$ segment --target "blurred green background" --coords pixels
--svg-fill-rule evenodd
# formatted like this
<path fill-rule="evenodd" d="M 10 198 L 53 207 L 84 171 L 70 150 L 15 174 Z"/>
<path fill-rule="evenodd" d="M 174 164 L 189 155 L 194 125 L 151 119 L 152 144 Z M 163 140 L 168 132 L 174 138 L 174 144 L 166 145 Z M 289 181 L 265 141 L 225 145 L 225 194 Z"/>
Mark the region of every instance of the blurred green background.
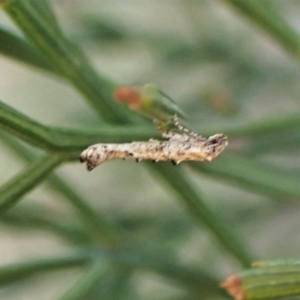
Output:
<path fill-rule="evenodd" d="M 222 299 L 228 296 L 218 288 L 218 282 L 231 272 L 238 270 L 250 260 L 299 257 L 300 240 L 299 235 L 300 163 L 299 159 L 300 137 L 300 84 L 300 39 L 298 35 L 300 6 L 299 1 L 248 1 L 260 9 L 267 11 L 267 16 L 242 12 L 233 5 L 236 1 L 196 1 L 188 0 L 142 1 L 50 0 L 50 4 L 64 33 L 69 40 L 80 46 L 98 72 L 118 84 L 141 84 L 152 82 L 172 98 L 186 114 L 188 126 L 204 136 L 221 132 L 228 135 L 229 147 L 212 163 L 182 163 L 178 171 L 197 195 L 197 199 L 187 192 L 192 202 L 200 199 L 206 207 L 202 212 L 210 221 L 193 214 L 193 206 L 185 200 L 185 187 L 179 192 L 181 181 L 177 181 L 178 191 L 154 170 L 164 168 L 165 162 L 149 169 L 144 162 L 137 164 L 133 161 L 109 161 L 89 173 L 78 161 L 61 165 L 55 172 L 68 188 L 61 189 L 47 179 L 23 197 L 19 203 L 1 215 L 0 222 L 0 280 L 0 299 L 22 299 Z M 29 117 L 45 125 L 79 129 L 86 128 L 93 130 L 107 125 L 67 80 L 41 68 L 33 66 L 22 56 L 22 47 L 6 48 L 8 40 L 0 34 L 0 100 Z M 21 153 L 30 152 L 35 159 L 43 152 L 7 134 L 1 139 L 0 180 L 3 185 L 29 166 Z M 108 226 L 108 234 L 93 235 L 68 198 L 80 198 Z M 6 267 L 26 262 L 30 265 L 37 260 L 74 256 L 74 268 L 59 261 L 56 268 L 50 264 L 34 271 L 22 270 L 17 274 L 8 275 Z M 219 231 L 223 227 L 240 242 L 244 258 L 223 246 L 214 230 Z M 5 12 L 0 11 L 0 30 L 22 37 L 22 32 Z M 90 255 L 95 260 L 94 267 L 81 266 Z M 111 242 L 110 233 L 117 231 L 118 242 Z M 213 226 L 215 219 L 220 221 L 219 228 Z"/>

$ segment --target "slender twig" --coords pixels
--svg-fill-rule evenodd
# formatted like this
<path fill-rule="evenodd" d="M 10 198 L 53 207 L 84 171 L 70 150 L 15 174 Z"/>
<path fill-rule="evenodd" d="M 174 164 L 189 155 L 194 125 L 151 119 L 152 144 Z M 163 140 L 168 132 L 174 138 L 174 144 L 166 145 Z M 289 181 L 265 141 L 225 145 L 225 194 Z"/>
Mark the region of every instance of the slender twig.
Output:
<path fill-rule="evenodd" d="M 14 282 L 20 279 L 25 279 L 31 276 L 37 275 L 43 272 L 47 272 L 57 270 L 74 267 L 80 267 L 97 261 L 100 273 L 97 273 L 101 276 L 102 267 L 109 263 L 115 267 L 139 270 L 146 270 L 164 277 L 174 282 L 195 292 L 199 295 L 212 295 L 224 296 L 224 292 L 218 288 L 219 283 L 217 279 L 205 272 L 192 267 L 182 265 L 173 261 L 168 257 L 144 255 L 133 251 L 124 250 L 114 251 L 106 251 L 99 249 L 88 249 L 82 249 L 79 253 L 66 256 L 43 259 L 37 259 L 26 262 L 4 266 L 0 267 L 0 285 Z M 90 273 L 96 275 L 96 267 L 89 269 L 94 271 Z M 81 287 L 78 292 L 84 291 L 86 284 L 82 287 L 79 283 Z M 74 290 L 69 292 L 74 293 Z"/>
<path fill-rule="evenodd" d="M 183 173 L 183 170 L 175 169 L 170 165 L 165 165 L 159 164 L 154 167 L 154 164 L 149 164 L 151 170 L 161 178 L 178 197 L 179 200 L 182 200 L 182 203 L 190 214 L 193 215 L 198 222 L 205 225 L 223 246 L 236 257 L 246 266 L 250 264 L 251 260 L 247 250 L 244 247 L 235 237 L 233 232 L 225 224 L 219 215 L 217 219 L 213 211 L 207 206 L 199 194 L 189 182 L 186 174 Z"/>
<path fill-rule="evenodd" d="M 97 242 L 100 238 L 108 240 L 111 242 L 116 239 L 116 228 L 106 221 L 104 217 L 102 216 L 91 207 L 89 205 L 87 201 L 72 187 L 62 178 L 58 175 L 54 174 L 51 174 L 47 182 L 53 189 L 63 195 L 76 210 L 76 211 L 86 226 L 87 231 L 88 235 L 92 237 Z M 24 160 L 28 162 L 33 162 L 35 159 L 34 155 L 31 152 L 9 136 L 5 134 L 0 134 L 1 139 L 7 143 L 14 152 Z"/>
<path fill-rule="evenodd" d="M 134 126 L 123 127 L 119 126 L 106 126 L 105 128 L 89 129 L 80 129 L 76 130 L 52 127 L 48 127 L 39 123 L 10 107 L 2 102 L 0 102 L 0 127 L 34 146 L 50 151 L 57 152 L 62 152 L 71 157 L 72 151 L 77 158 L 81 151 L 92 143 L 99 142 L 99 140 L 105 142 L 126 141 L 130 141 L 133 139 L 142 139 L 151 137 L 158 135 L 155 130 L 144 126 L 141 128 Z"/>
<path fill-rule="evenodd" d="M 104 276 L 105 272 L 107 269 L 108 265 L 106 261 L 102 259 L 98 259 L 98 260 L 93 261 L 91 266 L 90 267 L 82 277 L 70 288 L 63 296 L 58 299 L 61 300 L 80 300 L 85 299 L 88 293 L 99 280 L 100 278 Z"/>
<path fill-rule="evenodd" d="M 50 154 L 39 160 L 33 163 L 27 168 L 18 174 L 0 188 L 0 214 L 4 213 L 8 209 L 19 201 L 21 197 L 36 186 L 44 179 L 58 166 L 66 159 L 62 156 L 59 156 Z"/>
<path fill-rule="evenodd" d="M 129 125 L 123 126 L 112 125 L 108 126 L 102 126 L 98 128 L 81 128 L 73 129 L 46 126 L 40 123 L 35 121 L 0 101 L 0 127 L 34 146 L 50 151 L 59 152 L 63 152 L 67 155 L 73 153 L 76 158 L 82 150 L 88 146 L 97 142 L 109 143 L 114 142 L 129 142 L 133 140 L 141 140 L 160 137 L 159 133 L 152 127 L 144 125 L 140 126 Z M 235 137 L 249 137 L 285 131 L 300 125 L 300 120 L 299 113 L 273 117 L 261 121 L 251 122 L 244 124 L 222 126 L 223 130 L 230 138 Z M 216 133 L 216 128 L 202 126 L 197 132 L 201 132 L 204 137 Z"/>
<path fill-rule="evenodd" d="M 90 261 L 90 257 L 86 255 L 79 254 L 75 255 L 67 256 L 63 257 L 53 258 L 34 260 L 22 263 L 18 263 L 0 267 L 0 285 L 11 283 L 17 280 L 28 278 L 31 276 L 39 274 L 42 272 L 47 272 L 56 270 L 60 270 L 73 267 L 78 267 L 83 265 Z"/>
<path fill-rule="evenodd" d="M 231 183 L 248 189 L 252 192 L 260 193 L 274 197 L 285 196 L 291 196 L 300 199 L 300 193 L 299 176 L 295 176 L 295 174 L 270 166 L 260 162 L 256 162 L 252 159 L 226 153 L 215 160 L 213 164 L 201 164 L 190 163 L 189 165 L 198 172 L 204 173 Z"/>
<path fill-rule="evenodd" d="M 116 122 L 123 123 L 129 120 L 129 115 L 124 113 L 125 108 L 111 101 L 111 95 L 115 85 L 104 77 L 101 77 L 96 73 L 78 47 L 76 47 L 62 36 L 57 34 L 57 30 L 53 29 L 36 8 L 30 2 L 22 0 L 11 0 L 5 1 L 4 9 L 12 18 L 23 31 L 27 38 L 44 54 L 60 73 L 74 85 L 86 98 L 95 109 L 102 112 L 102 118 L 108 122 Z M 101 82 L 104 84 L 97 84 Z"/>
<path fill-rule="evenodd" d="M 287 50 L 294 55 L 298 61 L 300 58 L 300 35 L 280 16 L 277 13 L 270 5 L 267 8 L 261 1 L 251 0 L 223 0 L 241 12 L 256 24 L 257 24 L 262 28 L 281 44 L 281 46 Z"/>
<path fill-rule="evenodd" d="M 68 242 L 74 245 L 87 244 L 92 241 L 87 234 L 83 229 L 79 228 L 74 228 L 74 226 L 62 224 L 61 220 L 54 220 L 54 218 L 49 216 L 45 216 L 45 212 L 46 208 L 43 210 L 38 210 L 35 203 L 35 207 L 28 207 L 20 209 L 13 209 L 1 216 L 0 220 L 1 224 L 9 226 L 10 229 L 15 228 L 18 232 L 22 231 L 27 232 L 31 230 L 34 231 L 38 230 L 47 231 L 54 234 L 57 237 L 61 237 L 64 242 Z"/>
<path fill-rule="evenodd" d="M 37 67 L 44 70 L 55 72 L 53 66 L 41 55 L 39 51 L 38 51 L 28 43 L 25 39 L 9 30 L 8 28 L 0 27 L 0 41 L 1 39 L 0 48 L 0 52 L 5 55 L 14 59 L 18 60 L 19 62 L 26 63 L 31 66 Z"/>

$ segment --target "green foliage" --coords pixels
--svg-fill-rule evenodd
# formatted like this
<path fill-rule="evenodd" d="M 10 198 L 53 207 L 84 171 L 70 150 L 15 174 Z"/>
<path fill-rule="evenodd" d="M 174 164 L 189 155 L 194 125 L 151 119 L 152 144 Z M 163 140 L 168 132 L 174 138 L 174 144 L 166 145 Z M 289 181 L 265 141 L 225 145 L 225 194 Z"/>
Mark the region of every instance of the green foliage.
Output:
<path fill-rule="evenodd" d="M 0 186 L 0 232 L 20 233 L 24 239 L 29 232 L 39 232 L 35 241 L 47 236 L 58 238 L 65 255 L 54 248 L 47 251 L 55 254 L 28 260 L 21 256 L 19 262 L 0 266 L 0 282 L 1 286 L 36 287 L 38 276 L 55 270 L 46 279 L 52 284 L 71 268 L 70 283 L 62 283 L 61 294 L 54 299 L 223 299 L 229 296 L 218 286 L 223 275 L 242 267 L 248 267 L 254 258 L 296 255 L 299 242 L 278 230 L 288 225 L 289 212 L 297 209 L 295 200 L 300 199 L 299 178 L 299 163 L 293 156 L 299 148 L 299 124 L 298 101 L 300 72 L 292 59 L 299 59 L 300 36 L 280 11 L 280 7 L 299 10 L 298 4 L 264 1 L 244 1 L 225 0 L 221 3 L 206 1 L 177 1 L 172 4 L 149 4 L 159 15 L 160 5 L 169 5 L 176 8 L 187 24 L 185 29 L 192 38 L 153 28 L 147 31 L 144 19 L 137 18 L 145 32 L 124 16 L 121 10 L 115 18 L 100 9 L 105 5 L 118 12 L 117 4 L 98 4 L 70 2 L 67 8 L 59 1 L 33 0 L 0 0 L 0 6 L 17 27 L 14 31 L 4 20 L 0 30 L 0 53 L 38 74 L 55 82 L 53 87 L 48 86 L 54 98 L 57 82 L 66 90 L 71 86 L 92 110 L 79 108 L 73 117 L 65 115 L 63 124 L 49 125 L 33 111 L 28 114 L 1 96 L 0 109 L 0 127 L 3 152 L 13 156 L 12 162 L 20 161 L 19 171 Z M 229 136 L 229 148 L 211 163 L 184 163 L 176 168 L 170 164 L 148 162 L 132 167 L 128 162 L 108 163 L 89 175 L 77 161 L 81 151 L 92 144 L 110 142 L 120 143 L 160 137 L 152 124 L 113 99 L 113 93 L 120 85 L 143 84 L 150 81 L 176 100 L 194 131 L 206 136 L 221 132 Z M 96 71 L 96 63 L 91 63 L 86 54 L 93 56 L 97 46 L 97 55 L 108 52 L 115 65 L 122 65 L 121 53 L 133 53 L 132 65 L 142 56 L 138 72 L 129 80 L 111 80 Z M 145 93 L 141 112 L 154 118 L 165 120 L 171 112 L 177 111 L 177 106 L 160 91 L 152 86 Z M 293 295 L 294 293 L 269 292 L 269 283 L 263 282 L 263 297 L 251 294 L 251 299 Z M 145 14 L 147 10 L 143 5 L 123 1 L 128 8 Z M 79 170 L 80 177 L 59 171 L 70 164 Z M 250 270 L 243 273 L 260 283 L 265 277 Z M 129 208 L 135 197 L 146 206 L 145 210 Z M 85 13 L 84 8 L 95 5 L 99 8 L 99 14 Z M 12 288 L 10 294 L 0 293 L 2 300 L 23 292 Z M 282 221 L 272 228 L 265 228 L 275 215 Z M 79 22 L 74 32 L 70 28 L 67 36 L 68 21 Z M 264 32 L 274 39 L 271 46 L 262 39 Z M 143 182 L 143 168 L 149 170 L 155 182 L 149 177 Z M 148 66 L 147 57 L 152 59 L 152 72 L 142 69 Z M 284 52 L 277 54 L 277 48 L 285 50 L 293 56 L 286 58 Z M 242 20 L 243 15 L 255 23 L 253 27 Z M 39 90 L 33 83 L 28 89 L 33 94 Z M 158 183 L 162 188 L 162 195 L 154 194 Z M 158 101 L 153 108 L 148 100 L 149 96 Z M 243 14 L 232 17 L 232 7 Z M 70 111 L 76 111 L 77 104 L 74 99 Z M 38 100 L 46 107 L 48 98 Z M 30 197 L 38 198 L 39 202 L 30 203 Z M 165 209 L 164 198 L 171 201 Z M 14 84 L 14 79 L 7 77 L 6 81 Z M 91 110 L 98 118 L 92 121 Z M 154 213 L 147 209 L 153 203 Z M 50 114 L 63 114 L 57 109 Z M 270 238 L 276 234 L 277 243 Z M 21 161 L 26 164 L 21 171 Z M 50 203 L 42 201 L 46 196 Z M 268 250 L 261 249 L 268 244 Z"/>

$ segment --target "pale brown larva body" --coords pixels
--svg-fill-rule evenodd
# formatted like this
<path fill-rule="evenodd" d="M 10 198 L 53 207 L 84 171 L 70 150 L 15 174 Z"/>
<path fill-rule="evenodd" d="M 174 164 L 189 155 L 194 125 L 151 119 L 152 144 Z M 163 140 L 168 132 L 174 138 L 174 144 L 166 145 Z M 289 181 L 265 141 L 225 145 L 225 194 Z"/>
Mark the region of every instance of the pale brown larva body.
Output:
<path fill-rule="evenodd" d="M 222 134 L 217 134 L 212 136 L 207 139 L 201 136 L 191 132 L 187 133 L 172 133 L 174 132 L 162 134 L 169 140 L 151 140 L 143 142 L 136 142 L 120 144 L 99 144 L 93 145 L 83 151 L 80 157 L 81 162 L 86 162 L 88 170 L 91 170 L 100 164 L 108 160 L 116 158 L 127 159 L 135 159 L 136 161 L 145 160 L 151 160 L 155 162 L 162 161 L 170 161 L 176 165 L 183 161 L 210 161 L 220 154 L 228 144 L 227 137 Z"/>

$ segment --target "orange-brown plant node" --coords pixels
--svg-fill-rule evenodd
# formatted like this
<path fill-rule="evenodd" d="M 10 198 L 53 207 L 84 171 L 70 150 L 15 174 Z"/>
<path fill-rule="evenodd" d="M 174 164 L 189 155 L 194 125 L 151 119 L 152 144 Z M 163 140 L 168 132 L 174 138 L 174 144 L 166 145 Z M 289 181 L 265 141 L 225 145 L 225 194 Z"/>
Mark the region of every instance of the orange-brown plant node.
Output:
<path fill-rule="evenodd" d="M 220 286 L 223 288 L 225 288 L 230 295 L 236 300 L 246 300 L 246 294 L 242 287 L 241 279 L 236 274 L 232 274 L 223 281 Z"/>
<path fill-rule="evenodd" d="M 141 101 L 140 100 L 140 92 L 137 88 L 128 86 L 120 86 L 114 91 L 113 95 L 114 99 L 115 99 L 118 101 L 127 103 L 132 110 L 137 110 L 139 107 Z"/>

